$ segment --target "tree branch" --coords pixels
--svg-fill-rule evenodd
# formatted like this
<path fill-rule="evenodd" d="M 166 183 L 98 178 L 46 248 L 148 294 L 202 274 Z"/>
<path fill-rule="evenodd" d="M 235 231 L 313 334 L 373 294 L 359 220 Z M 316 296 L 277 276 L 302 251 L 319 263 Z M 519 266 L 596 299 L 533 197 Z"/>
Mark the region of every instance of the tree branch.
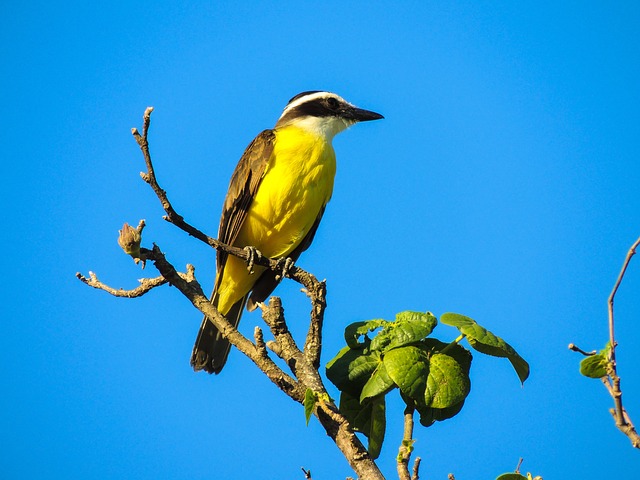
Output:
<path fill-rule="evenodd" d="M 277 307 L 273 318 L 269 318 L 268 322 L 276 338 L 276 343 L 282 346 L 283 357 L 293 363 L 292 369 L 299 380 L 298 382 L 282 371 L 269 357 L 265 356 L 261 347 L 255 345 L 241 334 L 221 315 L 204 294 L 199 284 L 194 280 L 188 283 L 166 259 L 158 247 L 154 245 L 153 250 L 142 249 L 145 255 L 168 281 L 180 291 L 201 312 L 211 319 L 226 339 L 253 361 L 281 390 L 298 403 L 303 403 L 305 391 L 307 387 L 324 397 L 329 398 L 318 371 L 307 361 L 295 344 Z M 314 412 L 327 433 L 334 441 L 358 476 L 370 480 L 384 480 L 382 474 L 364 446 L 356 436 L 347 421 L 332 401 L 318 403 Z M 280 299 L 276 297 L 271 300 L 270 304 L 278 305 Z"/>
<path fill-rule="evenodd" d="M 568 346 L 569 349 L 576 352 L 580 353 L 585 356 L 592 356 L 597 354 L 597 350 L 593 350 L 589 352 L 587 352 L 583 350 L 576 345 L 572 343 L 571 342 Z"/>
<path fill-rule="evenodd" d="M 266 374 L 269 379 L 292 398 L 302 404 L 304 397 L 304 389 L 292 378 L 281 370 L 269 357 L 264 355 L 256 345 L 245 337 L 229 323 L 227 319 L 219 313 L 204 293 L 200 285 L 195 278 L 189 279 L 180 274 L 171 263 L 167 261 L 165 256 L 155 244 L 152 250 L 142 249 L 147 259 L 151 261 L 165 279 L 182 293 L 198 310 L 209 318 L 227 340 L 249 358 Z"/>
<path fill-rule="evenodd" d="M 608 313 L 610 345 L 609 361 L 607 372 L 611 380 L 607 387 L 614 401 L 614 408 L 610 410 L 613 417 L 617 428 L 629 438 L 634 448 L 640 448 L 640 437 L 623 406 L 622 399 L 622 392 L 620 386 L 620 378 L 617 373 L 616 354 L 615 350 L 617 346 L 615 339 L 614 318 L 614 299 L 631 259 L 635 254 L 640 242 L 639 237 L 628 252 L 618 277 L 608 300 Z"/>
<path fill-rule="evenodd" d="M 419 480 L 419 469 L 421 461 L 421 457 L 416 457 L 413 468 L 411 480 Z"/>
<path fill-rule="evenodd" d="M 105 291 L 113 296 L 127 298 L 137 298 L 142 296 L 155 288 L 168 283 L 166 279 L 161 276 L 153 278 L 147 278 L 139 279 L 140 286 L 130 290 L 125 290 L 121 288 L 117 289 L 109 286 L 99 281 L 95 273 L 90 271 L 88 279 L 79 272 L 76 273 L 76 277 L 88 286 Z"/>
<path fill-rule="evenodd" d="M 144 112 L 142 134 L 134 128 L 132 133 L 142 152 L 148 170 L 140 175 L 154 191 L 166 214 L 165 219 L 188 234 L 212 247 L 258 265 L 264 266 L 289 277 L 303 286 L 312 303 L 311 323 L 305 343 L 304 354 L 297 346 L 287 327 L 281 303 L 277 297 L 272 298 L 267 307 L 263 307 L 263 317 L 273 333 L 275 341 L 265 343 L 261 329 L 254 329 L 254 343 L 245 337 L 222 316 L 208 299 L 195 277 L 193 267 L 189 266 L 186 274 L 178 272 L 155 243 L 151 250 L 139 247 L 141 227 L 135 232 L 129 228 L 123 228 L 130 237 L 128 242 L 120 242 L 128 246 L 127 253 L 131 250 L 130 246 L 136 247 L 133 255 L 151 262 L 162 275 L 137 288 L 144 292 L 167 282 L 177 288 L 198 310 L 209 318 L 227 340 L 255 363 L 271 381 L 296 402 L 303 403 L 306 390 L 311 389 L 320 399 L 315 406 L 314 413 L 360 478 L 370 480 L 385 480 L 381 472 L 334 403 L 329 396 L 318 371 L 321 346 L 321 334 L 325 305 L 326 286 L 309 273 L 286 262 L 255 255 L 249 250 L 225 245 L 189 224 L 175 210 L 169 200 L 166 192 L 158 183 L 149 150 L 148 133 L 152 107 L 148 107 Z M 297 380 L 284 372 L 268 355 L 266 347 L 270 348 L 288 363 Z M 87 284 L 120 296 L 124 295 L 98 281 L 92 273 L 89 280 L 78 273 L 78 277 Z"/>
<path fill-rule="evenodd" d="M 304 283 L 305 287 L 304 291 L 310 299 L 312 305 L 310 326 L 307 334 L 303 351 L 309 362 L 317 369 L 320 365 L 320 361 L 322 341 L 322 332 L 324 316 L 324 312 L 326 307 L 326 281 L 319 282 L 313 275 L 306 276 L 301 274 L 300 278 Z"/>
<path fill-rule="evenodd" d="M 279 357 L 285 360 L 298 380 L 304 387 L 312 390 L 320 399 L 316 404 L 314 413 L 327 433 L 331 437 L 360 478 L 375 480 L 384 478 L 373 460 L 364 446 L 356 436 L 348 422 L 330 398 L 317 369 L 307 355 L 300 351 L 289 331 L 284 318 L 284 311 L 280 299 L 272 296 L 268 305 L 262 305 L 263 317 L 275 338 L 275 342 L 271 342 L 267 344 Z"/>
<path fill-rule="evenodd" d="M 413 417 L 415 409 L 411 406 L 407 406 L 404 412 L 404 426 L 403 439 L 397 457 L 397 471 L 400 480 L 412 480 L 408 467 L 412 451 L 413 451 L 413 434 L 414 422 Z M 415 477 L 417 478 L 418 461 L 414 468 Z"/>
<path fill-rule="evenodd" d="M 301 359 L 302 353 L 299 349 L 289 330 L 284 317 L 284 307 L 283 309 L 280 297 L 271 297 L 268 304 L 259 304 L 262 311 L 262 318 L 269 327 L 271 332 L 274 336 L 275 342 L 270 342 L 269 345 L 272 351 L 279 357 L 285 361 L 296 377 L 297 375 L 297 364 Z"/>

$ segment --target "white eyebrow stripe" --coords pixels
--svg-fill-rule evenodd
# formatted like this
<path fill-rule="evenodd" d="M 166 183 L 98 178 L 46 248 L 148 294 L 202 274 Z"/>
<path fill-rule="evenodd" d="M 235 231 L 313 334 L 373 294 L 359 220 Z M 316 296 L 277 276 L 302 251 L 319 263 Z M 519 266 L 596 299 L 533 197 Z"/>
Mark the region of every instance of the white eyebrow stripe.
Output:
<path fill-rule="evenodd" d="M 327 98 L 331 97 L 336 98 L 339 102 L 351 105 L 351 104 L 338 95 L 330 92 L 318 92 L 304 96 L 289 104 L 285 108 L 280 118 L 283 118 L 286 113 L 299 106 L 305 103 L 318 99 Z"/>

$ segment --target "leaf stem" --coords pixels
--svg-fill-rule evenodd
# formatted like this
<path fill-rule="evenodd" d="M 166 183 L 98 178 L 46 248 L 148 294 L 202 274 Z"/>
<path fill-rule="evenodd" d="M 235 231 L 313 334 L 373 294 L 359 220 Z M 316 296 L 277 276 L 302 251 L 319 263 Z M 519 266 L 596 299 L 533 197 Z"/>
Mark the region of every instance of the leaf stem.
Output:
<path fill-rule="evenodd" d="M 438 353 L 443 354 L 444 354 L 454 346 L 456 345 L 466 337 L 465 333 L 460 335 L 453 341 L 446 346 Z"/>

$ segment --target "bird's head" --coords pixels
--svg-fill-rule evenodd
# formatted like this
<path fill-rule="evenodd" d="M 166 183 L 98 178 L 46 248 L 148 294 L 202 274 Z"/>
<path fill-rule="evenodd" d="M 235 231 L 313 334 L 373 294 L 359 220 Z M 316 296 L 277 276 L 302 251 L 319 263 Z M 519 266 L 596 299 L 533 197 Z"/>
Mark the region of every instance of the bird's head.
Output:
<path fill-rule="evenodd" d="M 295 126 L 311 132 L 324 138 L 330 142 L 334 136 L 357 122 L 375 120 L 384 118 L 381 114 L 358 108 L 345 100 L 337 94 L 323 91 L 307 91 L 297 95 L 289 101 L 275 127 L 280 128 L 287 126 Z"/>

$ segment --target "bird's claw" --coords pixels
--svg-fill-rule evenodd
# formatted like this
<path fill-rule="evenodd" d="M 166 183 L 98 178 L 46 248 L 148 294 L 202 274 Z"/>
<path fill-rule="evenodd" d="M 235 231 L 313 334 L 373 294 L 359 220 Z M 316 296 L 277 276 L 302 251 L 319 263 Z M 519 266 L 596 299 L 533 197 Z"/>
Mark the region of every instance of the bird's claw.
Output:
<path fill-rule="evenodd" d="M 254 273 L 253 267 L 254 267 L 256 261 L 262 260 L 262 256 L 261 252 L 252 246 L 247 246 L 243 248 L 248 254 L 247 265 L 247 269 L 250 273 Z"/>
<path fill-rule="evenodd" d="M 281 273 L 276 275 L 276 280 L 279 281 L 283 278 L 289 276 L 289 272 L 294 265 L 294 260 L 288 257 L 278 259 L 278 267 Z"/>

